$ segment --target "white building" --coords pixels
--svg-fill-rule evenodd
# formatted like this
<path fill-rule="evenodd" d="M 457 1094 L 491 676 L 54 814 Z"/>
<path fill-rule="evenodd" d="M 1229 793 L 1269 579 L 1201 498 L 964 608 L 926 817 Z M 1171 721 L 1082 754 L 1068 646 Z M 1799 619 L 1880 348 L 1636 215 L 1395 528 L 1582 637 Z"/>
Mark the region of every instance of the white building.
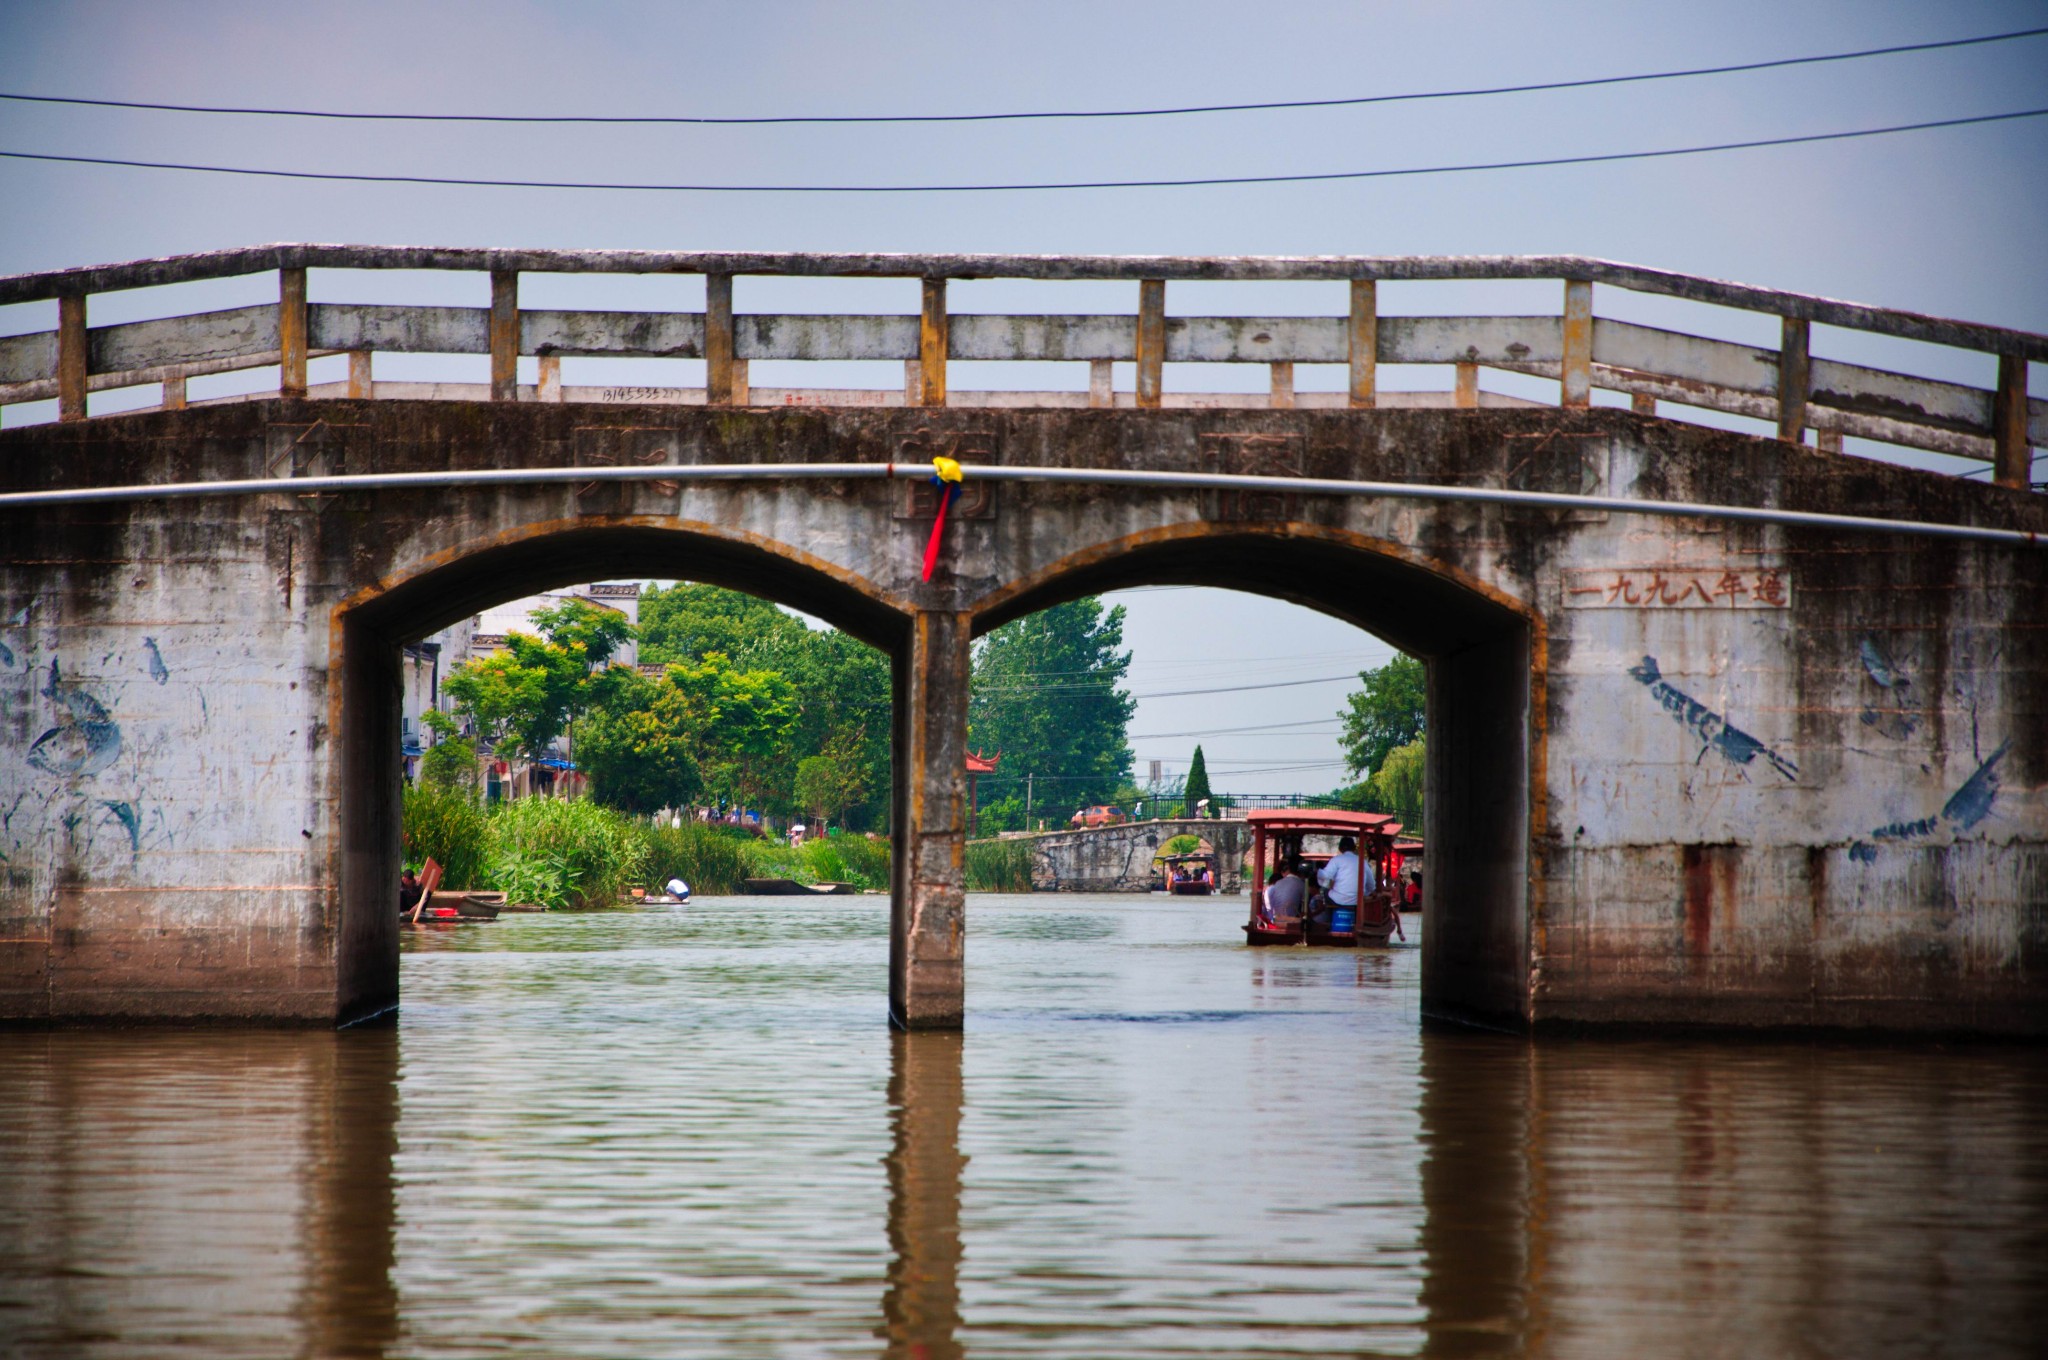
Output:
<path fill-rule="evenodd" d="M 506 635 L 515 631 L 538 635 L 540 630 L 531 618 L 539 610 L 557 608 L 571 599 L 625 616 L 627 622 L 637 627 L 641 582 L 610 582 L 576 586 L 510 601 L 487 610 L 473 620 L 473 631 L 464 660 L 485 656 L 503 649 Z M 628 641 L 611 657 L 614 662 L 637 665 L 637 641 Z"/>

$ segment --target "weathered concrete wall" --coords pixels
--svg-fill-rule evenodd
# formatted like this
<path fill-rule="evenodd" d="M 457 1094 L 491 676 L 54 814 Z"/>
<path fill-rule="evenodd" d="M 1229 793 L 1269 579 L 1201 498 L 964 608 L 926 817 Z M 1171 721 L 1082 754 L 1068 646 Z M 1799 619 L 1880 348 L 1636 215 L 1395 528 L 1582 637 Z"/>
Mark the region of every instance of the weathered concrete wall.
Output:
<path fill-rule="evenodd" d="M 1146 892 L 1156 884 L 1153 861 L 1159 847 L 1178 835 L 1193 835 L 1208 841 L 1216 850 L 1217 891 L 1236 894 L 1244 890 L 1244 858 L 1250 844 L 1247 822 L 1240 820 L 1162 819 L 1046 834 L 1032 838 L 1032 883 L 1034 891 Z"/>
<path fill-rule="evenodd" d="M 965 636 L 1065 597 L 1142 582 L 1232 585 L 1306 603 L 1376 631 L 1431 663 L 1427 1008 L 1493 1020 L 1866 1025 L 2042 1033 L 2048 1022 L 2048 551 L 1687 521 L 1319 497 L 972 484 L 933 582 L 917 580 L 927 521 L 909 484 L 642 484 L 149 502 L 0 516 L 0 855 L 0 1014 L 16 1017 L 219 1015 L 326 1022 L 390 1005 L 396 994 L 398 644 L 498 600 L 546 586 L 640 574 L 699 578 L 758 591 L 831 619 L 891 653 L 898 677 L 895 1013 L 905 1023 L 957 1024 L 967 923 L 962 885 Z M 13 487 L 351 471 L 668 462 L 919 461 L 941 451 L 978 461 L 1403 479 L 1854 512 L 1892 505 L 1925 518 L 2048 529 L 2044 499 L 1614 411 L 1202 411 L 774 410 L 275 400 L 0 432 L 0 481 Z"/>

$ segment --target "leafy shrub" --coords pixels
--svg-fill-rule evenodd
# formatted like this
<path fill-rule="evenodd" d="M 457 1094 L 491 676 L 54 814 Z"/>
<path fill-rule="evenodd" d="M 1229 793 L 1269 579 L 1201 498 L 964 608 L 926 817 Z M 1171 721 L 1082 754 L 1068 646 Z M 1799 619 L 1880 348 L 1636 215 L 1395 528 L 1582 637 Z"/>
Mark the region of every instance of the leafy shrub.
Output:
<path fill-rule="evenodd" d="M 424 785 L 404 790 L 402 820 L 403 854 L 406 865 L 418 869 L 430 857 L 443 866 L 443 883 L 451 887 L 481 887 L 488 836 L 488 816 L 478 804 L 472 791 L 458 787 Z"/>
<path fill-rule="evenodd" d="M 820 874 L 838 881 L 851 881 L 866 889 L 887 890 L 890 886 L 891 844 L 885 839 L 871 840 L 862 835 L 847 834 L 832 836 L 817 844 L 819 853 L 829 850 L 840 863 L 840 872 L 830 875 Z M 807 841 L 806 850 L 812 849 Z"/>
<path fill-rule="evenodd" d="M 491 885 L 516 900 L 532 901 L 550 909 L 610 904 L 642 875 L 649 849 L 645 832 L 620 814 L 591 802 L 535 797 L 504 804 L 490 817 L 486 875 Z M 515 896 L 515 889 L 536 896 Z"/>
<path fill-rule="evenodd" d="M 964 856 L 965 886 L 969 891 L 1015 892 L 1031 892 L 1032 839 L 1014 838 L 1005 840 L 982 840 L 967 843 Z"/>

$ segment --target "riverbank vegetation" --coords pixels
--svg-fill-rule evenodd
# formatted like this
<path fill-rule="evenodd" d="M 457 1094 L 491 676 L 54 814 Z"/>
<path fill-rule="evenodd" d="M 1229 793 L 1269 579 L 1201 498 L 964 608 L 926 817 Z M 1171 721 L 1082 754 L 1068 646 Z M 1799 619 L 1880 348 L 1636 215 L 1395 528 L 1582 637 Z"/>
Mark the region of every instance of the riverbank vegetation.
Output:
<path fill-rule="evenodd" d="M 505 892 L 510 899 L 559 910 L 611 906 L 637 887 L 658 893 L 670 878 L 681 878 L 697 894 L 717 895 L 741 892 L 746 878 L 787 878 L 804 883 L 845 882 L 865 890 L 886 890 L 890 884 L 888 842 L 855 833 L 821 837 L 793 846 L 731 828 L 694 822 L 655 824 L 591 801 L 534 797 L 484 808 L 469 790 L 424 785 L 404 792 L 404 862 L 417 869 L 429 856 L 443 865 L 448 887 Z"/>
<path fill-rule="evenodd" d="M 964 853 L 965 888 L 970 891 L 1007 892 L 1031 892 L 1031 840 L 1027 838 L 968 841 Z"/>

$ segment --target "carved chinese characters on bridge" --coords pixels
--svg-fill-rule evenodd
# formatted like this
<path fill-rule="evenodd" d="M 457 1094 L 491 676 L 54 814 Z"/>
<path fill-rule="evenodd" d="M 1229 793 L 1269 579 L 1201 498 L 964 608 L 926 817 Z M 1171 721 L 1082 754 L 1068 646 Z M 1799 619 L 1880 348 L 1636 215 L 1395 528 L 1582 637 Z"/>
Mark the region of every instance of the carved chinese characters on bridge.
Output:
<path fill-rule="evenodd" d="M 1305 470 L 1304 444 L 1300 436 L 1283 434 L 1204 434 L 1200 438 L 1204 466 L 1222 474 L 1274 477 L 1302 477 Z M 1267 490 L 1226 490 L 1213 493 L 1210 517 L 1220 520 L 1287 520 L 1299 517 L 1300 494 L 1277 489 Z"/>
<path fill-rule="evenodd" d="M 1568 568 L 1565 583 L 1565 604 L 1573 608 L 1620 608 L 1658 611 L 1692 609 L 1789 609 L 1791 600 L 1790 575 L 1780 566 Z"/>
<path fill-rule="evenodd" d="M 641 466 L 657 466 L 672 463 L 676 436 L 673 430 L 656 427 L 585 427 L 573 431 L 573 466 L 583 468 Z M 637 486 L 607 481 L 596 481 L 575 486 L 578 513 L 620 514 L 632 505 Z M 676 496 L 680 490 L 680 482 L 660 479 L 637 485 L 648 486 L 663 496 Z"/>
<path fill-rule="evenodd" d="M 974 477 L 972 465 L 994 461 L 996 438 L 991 431 L 962 431 L 922 430 L 904 437 L 898 447 L 896 463 L 929 466 L 936 457 L 947 457 L 969 466 L 958 498 L 948 511 L 949 521 L 965 519 L 986 520 L 994 517 L 996 505 L 996 483 Z M 931 520 L 936 515 L 938 490 L 927 477 L 905 481 L 894 515 L 899 520 Z"/>

